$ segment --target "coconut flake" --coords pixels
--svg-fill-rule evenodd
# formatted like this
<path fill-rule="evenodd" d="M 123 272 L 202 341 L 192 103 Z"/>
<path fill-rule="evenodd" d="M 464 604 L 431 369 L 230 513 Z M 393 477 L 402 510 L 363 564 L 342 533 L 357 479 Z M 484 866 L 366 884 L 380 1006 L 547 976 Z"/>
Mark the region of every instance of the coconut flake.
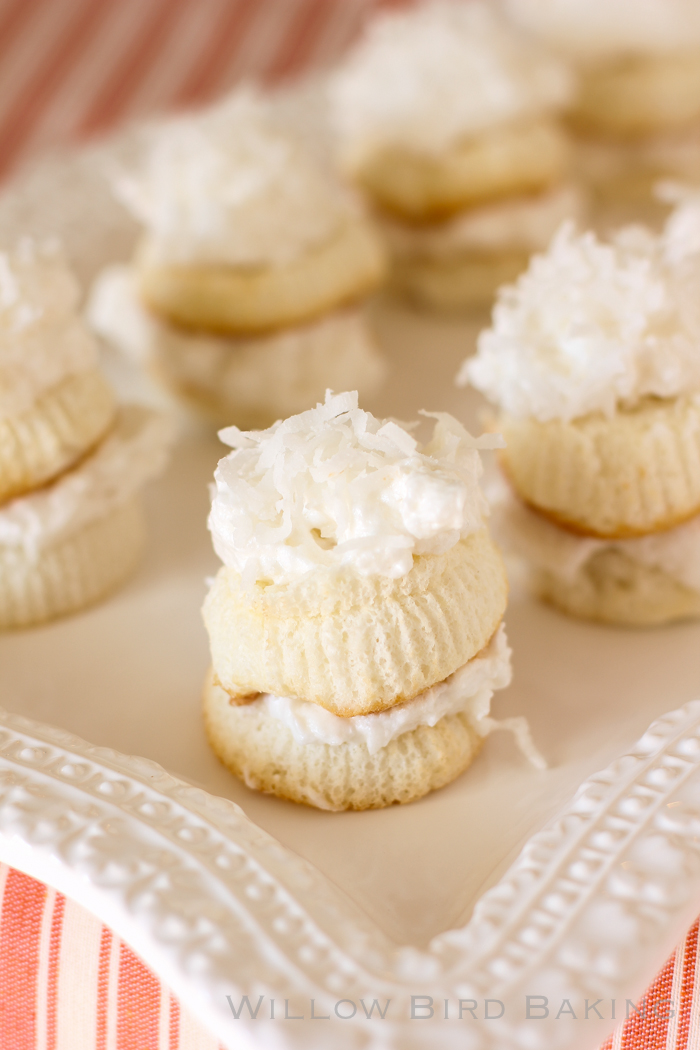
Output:
<path fill-rule="evenodd" d="M 325 403 L 260 431 L 243 432 L 233 426 L 219 432 L 221 439 L 233 449 L 217 466 L 209 524 L 216 552 L 225 564 L 241 573 L 247 586 L 258 580 L 280 581 L 300 576 L 312 570 L 350 567 L 362 575 L 381 575 L 397 579 L 411 570 L 414 554 L 443 553 L 465 536 L 483 527 L 487 505 L 479 486 L 482 467 L 478 447 L 495 447 L 500 438 L 474 439 L 452 416 L 438 412 L 431 440 L 422 448 L 404 424 L 378 419 L 359 408 L 357 392 L 327 393 Z"/>
<path fill-rule="evenodd" d="M 310 156 L 301 139 L 278 121 L 272 106 L 250 89 L 241 89 L 218 105 L 200 113 L 161 122 L 153 129 L 150 149 L 140 170 L 120 174 L 115 180 L 114 191 L 135 217 L 148 228 L 150 252 L 161 262 L 242 265 L 284 265 L 330 237 L 359 212 L 354 198 L 317 159 Z"/>
<path fill-rule="evenodd" d="M 67 377 L 95 368 L 97 364 L 97 344 L 77 312 L 80 293 L 78 282 L 68 267 L 56 241 L 37 242 L 24 237 L 12 251 L 0 252 L 0 419 L 21 414 L 32 406 L 41 394 Z"/>
<path fill-rule="evenodd" d="M 545 254 L 533 257 L 527 271 L 513 284 L 500 289 L 490 328 L 479 335 L 477 355 L 464 363 L 457 382 L 470 382 L 511 416 L 570 420 L 597 411 L 611 416 L 619 405 L 632 406 L 645 396 L 672 397 L 700 390 L 700 310 L 697 304 L 697 289 L 700 278 L 700 254 L 689 252 L 678 262 L 678 248 L 671 250 L 671 223 L 660 238 L 641 227 L 626 227 L 609 243 L 602 243 L 593 232 L 578 234 L 571 222 L 563 225 Z"/>

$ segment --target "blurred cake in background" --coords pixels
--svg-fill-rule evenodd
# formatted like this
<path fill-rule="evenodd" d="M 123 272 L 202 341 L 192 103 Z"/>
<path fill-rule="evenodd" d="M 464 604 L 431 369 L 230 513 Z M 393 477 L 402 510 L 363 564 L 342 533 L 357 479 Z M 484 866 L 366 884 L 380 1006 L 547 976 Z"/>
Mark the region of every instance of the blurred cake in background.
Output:
<path fill-rule="evenodd" d="M 651 189 L 656 178 L 669 175 L 700 181 L 700 4 L 693 0 L 501 0 L 511 20 L 571 63 L 578 73 L 579 91 L 569 113 L 572 126 L 588 140 L 580 158 L 591 180 L 601 194 L 633 205 L 651 202 Z"/>
<path fill-rule="evenodd" d="M 490 5 L 474 0 L 435 0 L 407 11 L 381 14 L 370 22 L 363 37 L 332 75 L 329 86 L 330 111 L 340 166 L 373 203 L 391 251 L 394 285 L 416 300 L 436 308 L 459 309 L 489 300 L 497 286 L 523 270 L 532 251 L 544 248 L 564 217 L 580 217 L 582 197 L 571 181 L 569 141 L 556 116 L 571 101 L 575 85 L 567 66 L 515 32 Z"/>
<path fill-rule="evenodd" d="M 94 329 L 112 344 L 142 359 L 178 397 L 218 421 L 255 429 L 311 405 L 330 387 L 357 386 L 367 397 L 379 387 L 386 369 L 361 312 L 362 301 L 384 281 L 386 267 L 384 250 L 358 199 L 307 149 L 301 139 L 277 120 L 271 104 L 246 89 L 206 112 L 167 121 L 156 127 L 142 167 L 119 178 L 114 189 L 146 229 L 131 267 L 111 267 L 98 278 L 87 312 Z"/>
<path fill-rule="evenodd" d="M 138 494 L 144 483 L 164 467 L 171 435 L 170 425 L 159 414 L 134 406 L 118 408 L 111 390 L 99 371 L 96 342 L 78 314 L 79 287 L 55 243 L 38 244 L 26 238 L 12 252 L 0 253 L 0 629 L 25 626 L 73 612 L 103 597 L 126 578 L 142 552 L 145 530 Z"/>
<path fill-rule="evenodd" d="M 467 360 L 461 377 L 483 392 L 498 408 L 497 427 L 507 442 L 501 458 L 503 478 L 492 502 L 494 534 L 504 549 L 527 564 L 530 585 L 536 594 L 572 615 L 619 624 L 648 625 L 700 614 L 700 203 L 687 198 L 671 216 L 661 237 L 640 226 L 624 228 L 606 244 L 592 233 L 578 234 L 569 225 L 560 231 L 546 255 L 536 257 L 517 283 L 501 290 L 490 329 L 480 335 L 477 357 Z"/>

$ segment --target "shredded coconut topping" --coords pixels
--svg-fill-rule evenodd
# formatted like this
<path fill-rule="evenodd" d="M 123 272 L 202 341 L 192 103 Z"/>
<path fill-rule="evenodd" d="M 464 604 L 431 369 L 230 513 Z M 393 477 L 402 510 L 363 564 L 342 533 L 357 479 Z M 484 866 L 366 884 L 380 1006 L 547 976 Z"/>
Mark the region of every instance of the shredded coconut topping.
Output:
<path fill-rule="evenodd" d="M 272 106 L 246 88 L 203 113 L 162 122 L 153 129 L 151 148 L 140 171 L 121 175 L 115 182 L 115 194 L 148 229 L 150 252 L 165 263 L 198 263 L 238 265 L 283 265 L 333 236 L 342 224 L 357 216 L 357 204 L 352 196 L 319 161 L 309 155 L 300 138 L 277 122 Z"/>
<path fill-rule="evenodd" d="M 406 12 L 386 13 L 373 19 L 365 35 L 331 79 L 329 90 L 334 123 L 349 164 L 361 163 L 367 155 L 386 146 L 399 145 L 425 152 L 440 153 L 462 138 L 497 124 L 559 108 L 567 103 L 573 89 L 569 72 L 562 64 L 516 34 L 489 5 L 478 0 L 434 0 Z"/>
<path fill-rule="evenodd" d="M 103 518 L 135 496 L 147 481 L 161 473 L 166 464 L 173 433 L 172 425 L 166 417 L 139 406 L 126 406 L 121 409 L 117 424 L 91 455 L 51 484 L 4 504 L 0 510 L 0 546 L 20 549 L 26 557 L 36 558 L 40 551 L 74 533 L 89 523 Z"/>
<path fill-rule="evenodd" d="M 691 226 L 684 238 L 678 221 L 657 238 L 641 227 L 626 227 L 609 243 L 602 243 L 593 232 L 577 234 L 572 224 L 563 225 L 545 254 L 532 258 L 529 268 L 515 284 L 501 288 L 490 328 L 479 335 L 477 356 L 465 362 L 457 382 L 470 382 L 511 416 L 569 420 L 599 411 L 612 416 L 618 405 L 632 406 L 645 396 L 673 397 L 700 390 L 700 308 L 697 291 L 700 274 L 700 254 L 692 252 Z"/>
<path fill-rule="evenodd" d="M 671 265 L 678 266 L 687 263 L 693 264 L 693 256 L 700 256 L 700 190 L 669 181 L 656 186 L 657 196 L 662 200 L 676 206 L 666 222 L 663 239 L 664 256 Z"/>
<path fill-rule="evenodd" d="M 534 34 L 553 48 L 578 61 L 589 63 L 630 54 L 658 54 L 700 47 L 700 6 L 696 0 L 502 0 L 505 10 L 518 25 Z"/>
<path fill-rule="evenodd" d="M 25 237 L 12 252 L 0 252 L 0 419 L 19 414 L 32 406 L 41 394 L 68 376 L 97 367 L 97 354 L 94 340 L 77 313 L 80 291 L 78 283 L 66 265 L 56 242 L 50 241 L 39 244 Z"/>
<path fill-rule="evenodd" d="M 503 440 L 492 435 L 475 439 L 447 413 L 423 413 L 436 419 L 432 440 L 422 448 L 403 424 L 379 419 L 360 409 L 356 391 L 333 396 L 329 391 L 324 404 L 273 425 L 269 430 L 242 432 L 233 426 L 219 432 L 222 440 L 234 449 L 217 466 L 209 524 L 216 552 L 225 564 L 241 573 L 246 587 L 259 579 L 279 582 L 319 568 L 334 569 L 349 565 L 361 575 L 403 576 L 411 570 L 414 554 L 445 552 L 462 538 L 482 527 L 487 506 L 478 483 L 482 468 L 478 449 L 499 447 Z"/>

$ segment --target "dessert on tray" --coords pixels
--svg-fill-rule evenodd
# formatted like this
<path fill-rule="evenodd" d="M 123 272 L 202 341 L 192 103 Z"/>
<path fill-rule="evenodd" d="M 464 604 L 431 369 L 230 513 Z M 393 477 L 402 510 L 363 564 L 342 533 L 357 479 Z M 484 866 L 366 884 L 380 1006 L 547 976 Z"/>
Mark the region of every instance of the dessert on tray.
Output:
<path fill-rule="evenodd" d="M 146 361 L 168 387 L 188 403 L 217 420 L 247 427 L 267 426 L 277 418 L 313 405 L 329 385 L 356 385 L 368 396 L 381 384 L 385 368 L 360 309 L 364 298 L 384 281 L 385 253 L 357 198 L 311 153 L 302 138 L 281 124 L 271 103 L 244 89 L 208 112 L 167 121 L 154 130 L 150 150 L 141 169 L 119 179 L 115 189 L 146 230 L 131 267 L 110 267 L 97 281 L 88 312 L 94 328 L 107 340 Z"/>
<path fill-rule="evenodd" d="M 695 0 L 555 0 L 504 0 L 506 9 L 515 22 L 573 64 L 579 76 L 579 91 L 569 113 L 573 126 L 587 137 L 579 158 L 591 181 L 606 198 L 640 202 L 649 198 L 654 181 L 663 175 L 700 179 L 700 7 Z"/>
<path fill-rule="evenodd" d="M 438 0 L 404 11 L 382 14 L 371 21 L 364 36 L 331 77 L 329 93 L 340 166 L 373 203 L 392 255 L 394 283 L 415 299 L 438 308 L 460 308 L 489 300 L 498 285 L 520 273 L 532 252 L 545 247 L 563 218 L 581 214 L 581 194 L 571 182 L 569 141 L 556 116 L 570 98 L 574 85 L 566 65 L 542 52 L 540 46 L 521 38 L 499 15 L 494 6 L 475 0 Z"/>
<path fill-rule="evenodd" d="M 46 483 L 79 460 L 100 440 L 114 421 L 117 406 L 111 389 L 99 370 L 95 342 L 77 313 L 79 285 L 65 265 L 56 244 L 36 244 L 28 239 L 21 241 L 12 252 L 0 252 L 0 501 L 5 501 Z"/>
<path fill-rule="evenodd" d="M 546 254 L 535 258 L 516 284 L 501 290 L 490 329 L 480 335 L 477 356 L 466 362 L 461 377 L 482 391 L 499 408 L 495 425 L 507 441 L 500 458 L 506 482 L 494 506 L 494 531 L 504 547 L 529 563 L 531 583 L 537 594 L 573 615 L 621 624 L 654 624 L 700 613 L 700 318 L 697 289 L 700 285 L 700 209 L 688 200 L 672 216 L 660 237 L 641 227 L 623 228 L 608 244 L 565 225 Z"/>
<path fill-rule="evenodd" d="M 473 439 L 451 415 L 436 413 L 432 439 L 422 447 L 406 427 L 359 410 L 357 393 L 345 393 L 261 432 L 221 431 L 221 438 L 234 449 L 218 465 L 209 525 L 216 551 L 224 564 L 205 599 L 204 616 L 211 644 L 212 668 L 204 691 L 207 732 L 215 752 L 248 786 L 327 810 L 364 809 L 411 801 L 453 780 L 471 763 L 485 734 L 495 727 L 488 714 L 492 693 L 510 683 L 510 655 L 502 623 L 507 595 L 504 568 L 485 524 L 486 503 L 479 487 L 480 447 L 494 447 L 498 438 Z M 524 748 L 534 755 L 523 720 L 511 720 Z"/>
<path fill-rule="evenodd" d="M 143 545 L 144 527 L 137 494 L 145 481 L 163 467 L 171 427 L 147 409 L 119 408 L 99 370 L 95 341 L 76 312 L 80 289 L 55 245 L 23 240 L 14 251 L 0 254 L 0 629 L 27 625 L 72 612 L 97 600 L 123 580 L 135 564 Z"/>
<path fill-rule="evenodd" d="M 505 7 L 513 20 L 577 66 L 580 76 L 579 87 L 571 112 L 572 119 L 591 132 L 631 137 L 662 132 L 700 119 L 700 8 L 695 0 L 550 0 L 504 0 Z"/>

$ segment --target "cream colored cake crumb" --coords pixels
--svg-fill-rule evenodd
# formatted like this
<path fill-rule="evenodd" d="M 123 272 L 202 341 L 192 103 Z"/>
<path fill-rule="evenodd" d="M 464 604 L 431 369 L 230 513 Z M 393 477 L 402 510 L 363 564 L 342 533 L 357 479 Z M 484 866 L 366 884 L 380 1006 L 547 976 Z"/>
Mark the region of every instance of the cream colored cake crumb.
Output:
<path fill-rule="evenodd" d="M 70 467 L 93 447 L 104 435 L 115 420 L 116 405 L 113 393 L 103 376 L 96 369 L 67 377 L 53 388 L 43 393 L 32 407 L 15 417 L 0 418 L 0 503 L 46 483 Z"/>
<path fill-rule="evenodd" d="M 257 708 L 232 705 L 226 692 L 208 677 L 204 693 L 204 714 L 208 738 L 215 752 L 225 765 L 251 788 L 318 808 L 334 811 L 380 808 L 396 803 L 409 803 L 449 783 L 467 768 L 481 747 L 482 739 L 473 729 L 465 715 L 446 716 L 435 727 L 423 726 L 401 736 L 372 756 L 364 744 L 329 745 L 321 743 L 300 745 L 296 743 L 289 729 Z"/>

